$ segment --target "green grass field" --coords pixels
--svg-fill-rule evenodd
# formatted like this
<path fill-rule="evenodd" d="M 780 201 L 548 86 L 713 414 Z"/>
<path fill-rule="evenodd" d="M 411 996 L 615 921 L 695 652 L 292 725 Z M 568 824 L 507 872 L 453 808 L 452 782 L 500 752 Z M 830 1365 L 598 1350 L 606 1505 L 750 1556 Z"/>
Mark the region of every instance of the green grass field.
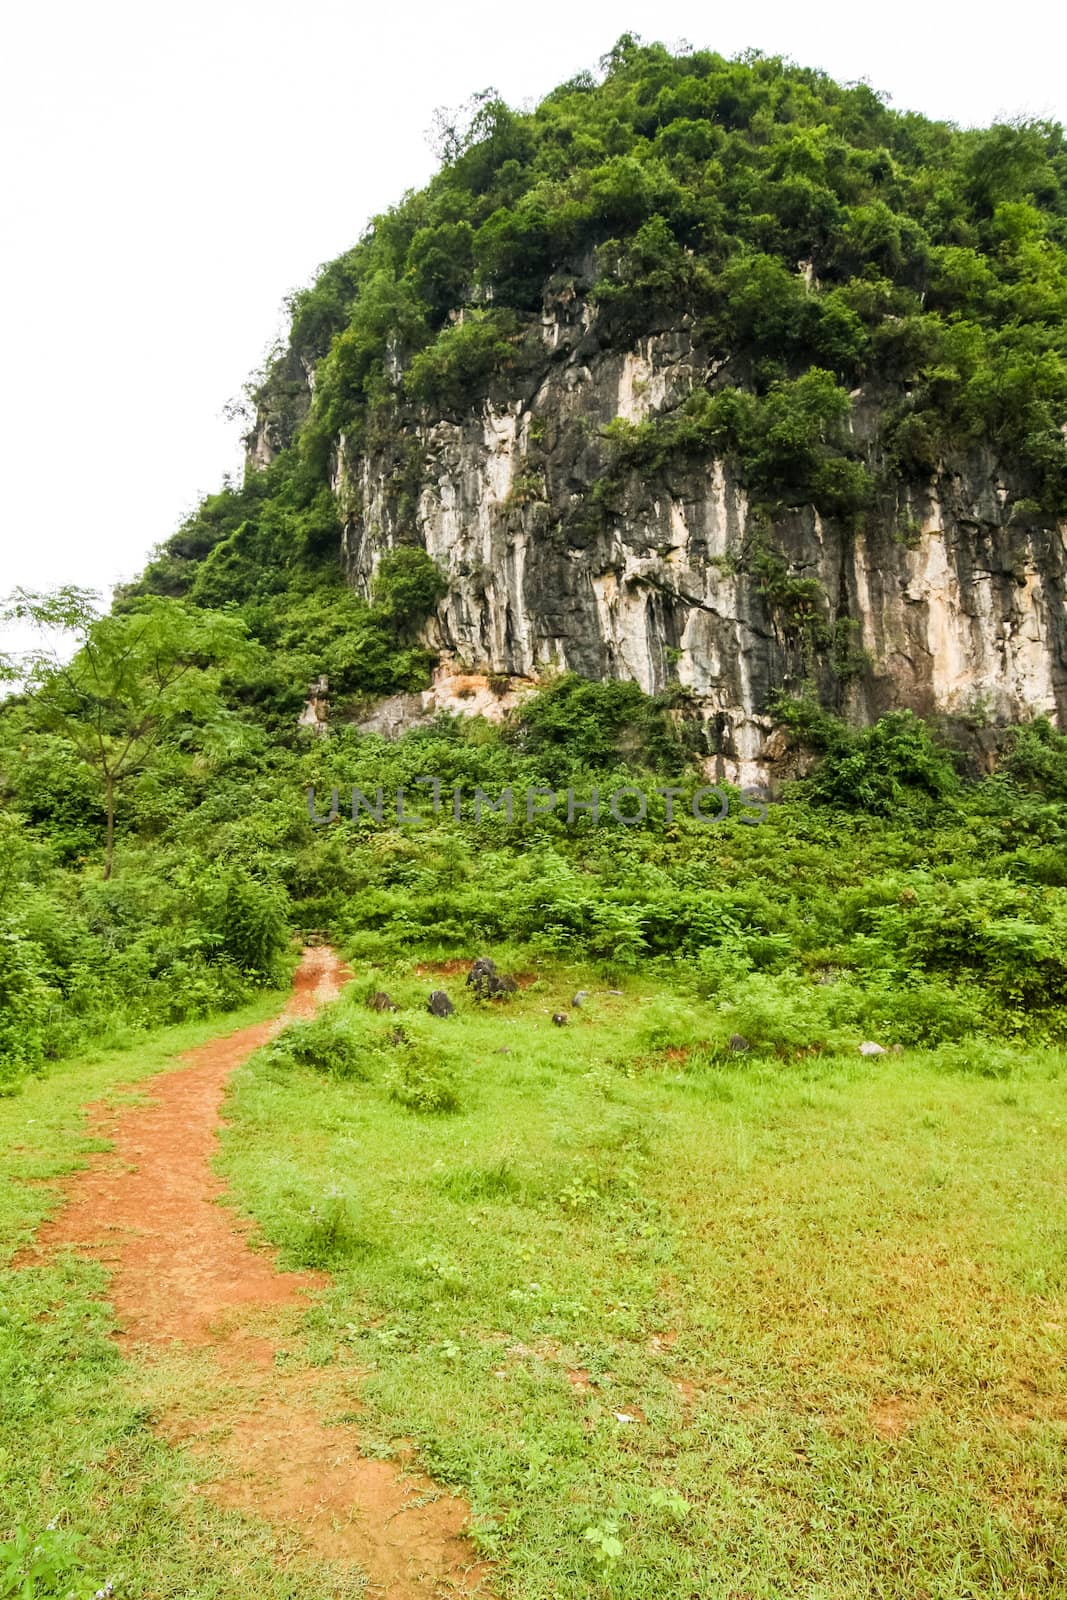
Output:
<path fill-rule="evenodd" d="M 337 1411 L 339 1430 L 356 1423 L 365 1450 L 399 1457 L 412 1444 L 429 1472 L 469 1496 L 478 1545 L 496 1561 L 495 1592 L 528 1600 L 585 1596 L 941 1600 L 1067 1596 L 1067 1539 L 1063 1516 L 1067 1251 L 1064 1053 L 946 1048 L 864 1060 L 855 1049 L 788 1059 L 723 1051 L 714 1004 L 691 1002 L 633 976 L 617 996 L 586 972 L 546 972 L 509 1002 L 478 1007 L 457 977 L 418 976 L 401 963 L 360 977 L 306 1044 L 301 1066 L 281 1038 L 234 1075 L 220 1160 L 233 1196 L 288 1265 L 327 1267 L 334 1283 L 295 1328 L 284 1361 L 313 1369 L 325 1393 L 359 1391 L 358 1411 Z M 360 1593 L 359 1575 L 315 1573 L 264 1526 L 212 1507 L 198 1491 L 211 1469 L 153 1435 L 153 1395 L 181 1384 L 180 1364 L 155 1377 L 110 1346 L 103 1273 L 70 1260 L 4 1274 L 0 1339 L 2 1521 L 36 1539 L 55 1520 L 59 1572 L 26 1593 L 88 1596 L 110 1576 L 120 1597 L 306 1597 Z M 161 1067 L 174 1052 L 220 1029 L 218 1022 L 155 1036 L 149 1046 L 63 1067 L 0 1105 L 4 1247 L 14 1250 L 53 1202 L 47 1181 L 73 1169 L 89 1147 L 77 1108 Z M 425 1015 L 425 994 L 443 983 L 458 1007 L 444 1022 Z M 364 1005 L 367 984 L 388 988 L 402 1011 L 381 1018 Z M 580 985 L 592 991 L 580 1011 L 568 1005 Z M 0 1595 L 16 1591 L 0 1557 Z M 280 1001 L 227 1020 L 227 1031 Z"/>
<path fill-rule="evenodd" d="M 355 1077 L 335 1078 L 264 1051 L 236 1077 L 223 1162 L 236 1194 L 289 1264 L 328 1266 L 335 1285 L 307 1321 L 306 1359 L 363 1369 L 361 1435 L 384 1453 L 410 1438 L 433 1474 L 469 1494 L 480 1544 L 499 1561 L 499 1592 L 532 1600 L 598 1594 L 629 1597 L 963 1597 L 1067 1595 L 1067 1537 L 1062 1520 L 1067 1195 L 1063 1183 L 1066 1060 L 1062 1053 L 909 1053 L 866 1060 L 855 1052 L 785 1062 L 702 1047 L 714 1011 L 630 981 L 624 996 L 594 993 L 563 1029 L 549 1021 L 582 977 L 545 978 L 509 1004 L 478 1007 L 449 979 L 457 1015 L 439 1023 L 422 1012 L 431 982 L 395 967 L 375 977 L 404 1006 L 398 1019 L 368 1013 L 356 986 L 338 1005 L 344 1031 L 362 1041 Z M 397 1100 L 412 1079 L 445 1084 L 458 1109 L 422 1114 Z M 398 1021 L 412 1043 L 388 1043 Z"/>

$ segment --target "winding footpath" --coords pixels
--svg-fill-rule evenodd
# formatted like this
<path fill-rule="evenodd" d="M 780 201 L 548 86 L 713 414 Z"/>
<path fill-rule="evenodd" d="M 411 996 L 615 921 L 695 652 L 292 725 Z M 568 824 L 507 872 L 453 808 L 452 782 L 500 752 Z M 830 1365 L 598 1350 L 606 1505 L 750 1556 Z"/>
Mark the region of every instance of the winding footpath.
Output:
<path fill-rule="evenodd" d="M 181 1065 L 151 1080 L 146 1101 L 120 1111 L 90 1107 L 91 1127 L 112 1144 L 66 1187 L 66 1204 L 42 1229 L 25 1263 L 66 1248 L 107 1268 L 122 1350 L 132 1359 L 160 1364 L 173 1397 L 158 1425 L 162 1435 L 208 1461 L 213 1477 L 207 1492 L 220 1503 L 276 1525 L 299 1558 L 360 1567 L 373 1600 L 429 1600 L 448 1595 L 487 1595 L 487 1573 L 463 1536 L 468 1507 L 415 1472 L 361 1454 L 350 1423 L 351 1395 L 343 1426 L 324 1421 L 323 1410 L 338 1414 L 337 1390 L 324 1397 L 320 1375 L 278 1360 L 311 1293 L 330 1281 L 322 1274 L 279 1272 L 268 1252 L 253 1249 L 239 1217 L 218 1203 L 226 1188 L 211 1169 L 229 1074 L 291 1019 L 309 1016 L 338 994 L 350 975 L 332 949 L 305 950 L 283 1016 L 211 1041 L 180 1058 Z"/>

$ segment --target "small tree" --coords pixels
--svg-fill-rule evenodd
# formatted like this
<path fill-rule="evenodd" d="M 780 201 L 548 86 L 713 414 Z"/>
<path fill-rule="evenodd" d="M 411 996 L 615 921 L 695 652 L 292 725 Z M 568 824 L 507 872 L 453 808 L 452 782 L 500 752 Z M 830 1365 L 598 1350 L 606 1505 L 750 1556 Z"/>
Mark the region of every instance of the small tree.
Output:
<path fill-rule="evenodd" d="M 17 590 L 8 600 L 4 615 L 73 636 L 77 647 L 67 661 L 57 649 L 32 652 L 22 660 L 21 672 L 32 715 L 40 725 L 64 737 L 100 780 L 106 817 L 105 880 L 113 871 L 116 795 L 126 781 L 143 770 L 160 741 L 189 742 L 191 733 L 202 747 L 233 745 L 239 736 L 239 723 L 220 698 L 221 663 L 233 663 L 249 648 L 244 625 L 234 618 L 155 596 L 139 602 L 135 610 L 100 616 L 92 592 L 67 587 L 44 594 Z"/>

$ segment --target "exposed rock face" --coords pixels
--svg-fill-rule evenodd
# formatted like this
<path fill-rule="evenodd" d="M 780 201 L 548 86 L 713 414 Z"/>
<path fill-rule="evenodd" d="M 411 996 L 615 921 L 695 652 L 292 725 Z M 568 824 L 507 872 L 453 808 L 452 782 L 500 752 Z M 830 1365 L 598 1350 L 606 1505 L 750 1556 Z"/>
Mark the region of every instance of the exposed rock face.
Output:
<path fill-rule="evenodd" d="M 651 693 L 675 683 L 691 693 L 722 775 L 743 780 L 761 774 L 774 755 L 772 697 L 814 676 L 822 698 L 857 721 L 872 720 L 893 705 L 982 723 L 1046 714 L 1067 719 L 1067 527 L 1016 526 L 1011 519 L 1010 466 L 979 453 L 945 463 L 930 483 L 905 491 L 869 521 L 865 534 L 823 520 L 810 506 L 787 513 L 767 533 L 795 575 L 817 580 L 828 624 L 852 624 L 852 668 L 844 674 L 812 656 L 788 618 L 780 615 L 746 556 L 757 533 L 744 489 L 726 463 L 709 459 L 644 483 L 633 476 L 606 512 L 591 499 L 608 461 L 602 429 L 616 417 L 637 421 L 675 405 L 714 376 L 715 365 L 684 324 L 623 350 L 601 340 L 592 308 L 570 290 L 547 300 L 541 327 L 544 365 L 522 394 L 499 395 L 466 419 L 414 422 L 393 445 L 363 456 L 338 440 L 334 485 L 344 517 L 343 555 L 351 581 L 365 592 L 380 553 L 394 543 L 422 542 L 447 575 L 450 589 L 430 627 L 430 641 L 461 669 L 533 679 L 551 668 L 634 680 Z M 875 465 L 879 396 L 856 391 L 851 427 Z"/>
<path fill-rule="evenodd" d="M 298 719 L 298 726 L 306 729 L 316 736 L 324 736 L 328 729 L 329 702 L 328 697 L 329 684 L 326 676 L 321 676 L 309 686 L 308 697 L 304 707 Z"/>
<path fill-rule="evenodd" d="M 368 716 L 358 724 L 360 731 L 378 733 L 388 738 L 395 737 L 409 727 L 428 724 L 440 713 L 484 717 L 488 722 L 500 723 L 527 697 L 538 689 L 535 681 L 457 671 L 449 655 L 445 651 L 428 690 L 398 693 L 377 702 Z"/>

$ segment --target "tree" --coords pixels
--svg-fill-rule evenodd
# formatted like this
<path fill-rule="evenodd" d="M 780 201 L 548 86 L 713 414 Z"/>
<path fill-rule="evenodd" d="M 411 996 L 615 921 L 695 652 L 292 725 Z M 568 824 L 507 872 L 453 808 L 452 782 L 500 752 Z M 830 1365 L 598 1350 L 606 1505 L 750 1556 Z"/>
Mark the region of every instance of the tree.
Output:
<path fill-rule="evenodd" d="M 44 594 L 17 590 L 8 601 L 3 615 L 72 636 L 77 647 L 67 661 L 58 649 L 35 650 L 23 659 L 21 673 L 31 715 L 41 726 L 64 737 L 97 776 L 102 789 L 106 816 L 105 879 L 114 871 L 115 799 L 124 782 L 144 769 L 157 745 L 164 740 L 216 751 L 238 742 L 241 727 L 218 693 L 223 664 L 234 665 L 249 649 L 245 626 L 235 618 L 159 597 L 146 597 L 131 611 L 98 616 L 93 593 L 67 586 Z"/>

